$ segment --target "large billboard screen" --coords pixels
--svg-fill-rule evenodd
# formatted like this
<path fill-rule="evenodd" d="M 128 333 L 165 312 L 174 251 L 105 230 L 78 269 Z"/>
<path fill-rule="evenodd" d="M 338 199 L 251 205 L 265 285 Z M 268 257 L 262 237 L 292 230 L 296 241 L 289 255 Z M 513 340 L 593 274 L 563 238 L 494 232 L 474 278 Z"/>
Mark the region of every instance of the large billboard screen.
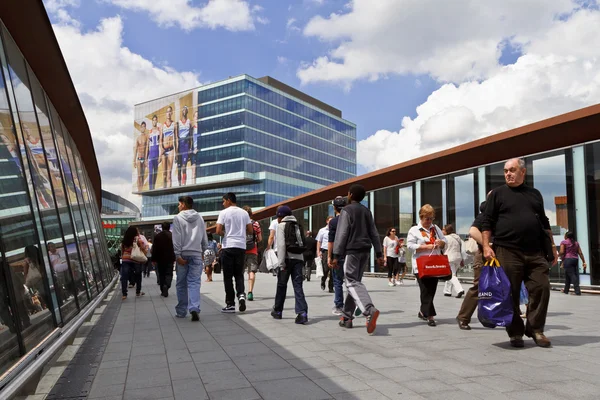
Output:
<path fill-rule="evenodd" d="M 197 91 L 193 90 L 158 99 L 136 106 L 135 111 L 133 157 L 133 171 L 132 175 L 133 193 L 190 185 L 196 183 L 198 165 L 196 161 L 198 155 L 197 102 Z"/>

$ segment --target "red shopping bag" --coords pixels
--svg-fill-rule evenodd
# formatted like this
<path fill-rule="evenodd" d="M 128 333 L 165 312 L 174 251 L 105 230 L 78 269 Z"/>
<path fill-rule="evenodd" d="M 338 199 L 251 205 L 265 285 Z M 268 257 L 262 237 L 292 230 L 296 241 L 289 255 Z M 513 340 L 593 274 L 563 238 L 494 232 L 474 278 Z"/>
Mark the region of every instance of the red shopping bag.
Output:
<path fill-rule="evenodd" d="M 423 255 L 416 259 L 417 263 L 418 271 L 419 278 L 445 278 L 452 275 L 452 273 L 448 259 L 447 255 Z"/>

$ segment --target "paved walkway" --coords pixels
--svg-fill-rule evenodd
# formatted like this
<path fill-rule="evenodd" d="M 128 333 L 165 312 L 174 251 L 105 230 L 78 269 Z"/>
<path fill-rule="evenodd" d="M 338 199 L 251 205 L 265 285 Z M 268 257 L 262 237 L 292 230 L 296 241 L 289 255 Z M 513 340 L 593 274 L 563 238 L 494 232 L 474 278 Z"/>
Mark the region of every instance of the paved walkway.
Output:
<path fill-rule="evenodd" d="M 123 303 L 90 392 L 90 398 L 123 399 L 369 399 L 506 399 L 600 399 L 600 319 L 598 315 L 600 297 L 586 296 L 576 297 L 553 291 L 547 325 L 547 335 L 552 339 L 554 347 L 550 349 L 537 348 L 529 339 L 524 349 L 510 349 L 504 331 L 487 329 L 475 322 L 471 331 L 459 331 L 454 319 L 462 300 L 443 296 L 441 285 L 436 298 L 439 325 L 431 328 L 416 318 L 418 306 L 418 290 L 413 280 L 400 287 L 387 287 L 387 279 L 365 278 L 375 304 L 382 311 L 375 336 L 367 336 L 363 318 L 357 318 L 354 330 L 345 330 L 337 326 L 337 318 L 331 314 L 333 294 L 321 291 L 317 279 L 305 283 L 310 322 L 307 326 L 294 325 L 293 296 L 290 286 L 283 320 L 273 320 L 270 315 L 275 289 L 275 277 L 260 273 L 255 290 L 255 302 L 249 302 L 246 313 L 225 315 L 218 312 L 223 305 L 224 292 L 220 274 L 213 283 L 202 282 L 202 310 L 200 323 L 174 318 L 175 292 L 167 300 L 159 296 L 154 275 L 144 279 L 146 296 L 140 298 L 130 297 Z M 117 291 L 113 301 L 121 301 Z"/>

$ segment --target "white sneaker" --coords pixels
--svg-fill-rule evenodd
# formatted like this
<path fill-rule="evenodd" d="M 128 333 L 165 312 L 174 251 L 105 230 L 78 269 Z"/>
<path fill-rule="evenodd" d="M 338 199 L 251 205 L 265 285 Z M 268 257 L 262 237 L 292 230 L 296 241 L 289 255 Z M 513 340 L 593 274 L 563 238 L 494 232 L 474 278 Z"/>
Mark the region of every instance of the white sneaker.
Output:
<path fill-rule="evenodd" d="M 400 279 L 399 284 L 400 285 L 404 285 L 403 279 Z"/>
<path fill-rule="evenodd" d="M 343 313 L 341 309 L 336 307 L 333 307 L 332 312 L 333 315 L 341 316 Z"/>
<path fill-rule="evenodd" d="M 389 281 L 388 286 L 392 287 L 396 285 L 395 284 L 391 282 L 390 283 Z"/>

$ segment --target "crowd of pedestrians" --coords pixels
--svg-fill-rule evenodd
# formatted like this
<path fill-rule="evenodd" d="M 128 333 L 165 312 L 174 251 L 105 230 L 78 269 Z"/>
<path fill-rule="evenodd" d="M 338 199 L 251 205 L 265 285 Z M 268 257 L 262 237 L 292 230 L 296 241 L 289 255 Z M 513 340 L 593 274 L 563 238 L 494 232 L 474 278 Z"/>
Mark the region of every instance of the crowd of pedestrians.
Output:
<path fill-rule="evenodd" d="M 470 323 L 478 302 L 478 285 L 482 267 L 487 259 L 497 258 L 510 280 L 513 305 L 513 320 L 506 328 L 512 347 L 524 347 L 523 336 L 531 337 L 539 347 L 549 347 L 552 342 L 543 334 L 550 294 L 549 266 L 556 263 L 560 252 L 567 278 L 563 292 L 568 294 L 572 284 L 576 295 L 582 294 L 579 287 L 578 258 L 586 265 L 581 250 L 572 233 L 568 231 L 558 253 L 554 247 L 552 254 L 544 254 L 544 240 L 553 237 L 540 192 L 524 183 L 526 169 L 522 159 L 511 159 L 503 166 L 506 184 L 490 191 L 469 231 L 469 235 L 477 244 L 477 251 L 473 250 L 473 285 L 465 291 L 457 276 L 458 270 L 466 264 L 464 243 L 451 224 L 440 227 L 435 224 L 435 209 L 427 203 L 419 209 L 419 223 L 409 229 L 406 239 L 399 237 L 396 228 L 389 228 L 382 242 L 371 213 L 361 202 L 365 196 L 365 188 L 358 184 L 352 185 L 346 197 L 336 197 L 333 201 L 334 217 L 328 217 L 315 237 L 300 224 L 288 206 L 280 206 L 269 228 L 267 247 L 275 252 L 277 260 L 271 270 L 278 279 L 271 316 L 279 321 L 283 316 L 288 283 L 291 279 L 294 295 L 295 324 L 305 324 L 310 320 L 302 282 L 310 281 L 312 266 L 316 258 L 322 262 L 321 289 L 333 293 L 332 313 L 340 317 L 339 326 L 346 329 L 352 328 L 356 317 L 364 314 L 367 333 L 374 334 L 380 312 L 375 306 L 362 279 L 373 251 L 379 265 L 387 268 L 389 286 L 402 285 L 406 272 L 407 252 L 412 258 L 412 270 L 419 288 L 421 304 L 416 316 L 434 328 L 437 324 L 434 300 L 440 278 L 428 276 L 419 270 L 419 257 L 446 255 L 452 273 L 445 278 L 444 296 L 464 297 L 455 320 L 461 330 L 471 330 Z M 183 319 L 189 311 L 193 321 L 199 321 L 200 305 L 200 276 L 203 268 L 211 282 L 213 269 L 217 263 L 222 267 L 225 296 L 224 313 L 233 313 L 246 311 L 246 301 L 253 301 L 256 276 L 259 269 L 259 243 L 263 242 L 260 224 L 252 219 L 252 209 L 248 207 L 238 208 L 234 192 L 223 195 L 223 207 L 216 224 L 216 234 L 222 237 L 220 245 L 207 233 L 204 220 L 193 208 L 193 198 L 183 195 L 179 200 L 179 214 L 173 219 L 173 233 L 169 232 L 169 223 L 163 224 L 162 232 L 156 235 L 151 253 L 149 243 L 134 226 L 126 231 L 121 250 L 123 261 L 121 272 L 123 299 L 127 298 L 127 281 L 133 279 L 138 297 L 144 294 L 141 290 L 143 262 L 132 255 L 147 254 L 156 269 L 161 295 L 167 298 L 172 279 L 174 262 L 177 273 L 177 297 L 176 316 Z M 528 292 L 528 308 L 523 321 L 519 307 L 520 292 L 523 282 Z M 248 294 L 245 290 L 244 272 L 248 273 Z"/>

